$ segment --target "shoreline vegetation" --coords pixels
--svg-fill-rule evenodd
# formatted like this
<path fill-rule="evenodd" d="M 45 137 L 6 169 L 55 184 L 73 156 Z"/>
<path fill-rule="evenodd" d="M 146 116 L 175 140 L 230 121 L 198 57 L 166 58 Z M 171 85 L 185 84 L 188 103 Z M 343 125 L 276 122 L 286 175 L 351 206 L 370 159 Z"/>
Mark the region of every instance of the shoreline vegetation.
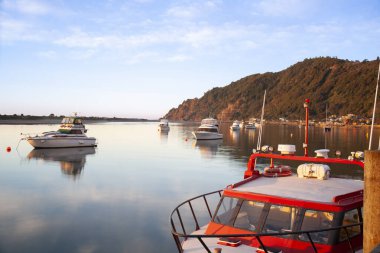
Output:
<path fill-rule="evenodd" d="M 46 124 L 60 124 L 64 116 L 55 117 L 49 116 L 30 116 L 8 115 L 0 115 L 0 125 L 23 125 Z M 84 122 L 88 124 L 95 123 L 120 122 L 155 122 L 159 120 L 152 120 L 136 118 L 119 118 L 115 117 L 111 118 L 105 117 L 80 117 Z"/>

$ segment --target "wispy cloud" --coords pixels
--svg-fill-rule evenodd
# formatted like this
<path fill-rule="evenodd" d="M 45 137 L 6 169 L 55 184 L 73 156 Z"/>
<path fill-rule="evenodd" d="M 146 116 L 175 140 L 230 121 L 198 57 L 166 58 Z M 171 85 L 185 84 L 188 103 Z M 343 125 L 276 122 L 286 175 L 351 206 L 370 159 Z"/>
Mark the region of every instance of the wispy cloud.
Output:
<path fill-rule="evenodd" d="M 48 13 L 52 11 L 53 9 L 51 6 L 46 3 L 40 1 L 34 0 L 11 0 L 13 1 L 7 0 L 3 0 L 3 8 L 20 12 L 20 13 L 34 15 L 43 15 Z"/>
<path fill-rule="evenodd" d="M 44 59 L 57 59 L 58 55 L 56 51 L 50 50 L 46 51 L 41 51 L 37 53 L 37 56 Z"/>
<path fill-rule="evenodd" d="M 314 9 L 312 8 L 315 4 L 315 1 L 311 0 L 310 1 L 296 0 L 262 0 L 259 2 L 254 4 L 254 10 L 255 14 L 259 14 L 263 15 L 279 17 L 300 17 L 308 14 L 309 11 Z"/>
<path fill-rule="evenodd" d="M 211 11 L 215 10 L 219 2 L 220 1 L 202 1 L 200 2 L 191 2 L 187 4 L 177 4 L 171 7 L 166 11 L 166 15 L 170 17 L 181 18 L 190 19 L 205 15 Z"/>

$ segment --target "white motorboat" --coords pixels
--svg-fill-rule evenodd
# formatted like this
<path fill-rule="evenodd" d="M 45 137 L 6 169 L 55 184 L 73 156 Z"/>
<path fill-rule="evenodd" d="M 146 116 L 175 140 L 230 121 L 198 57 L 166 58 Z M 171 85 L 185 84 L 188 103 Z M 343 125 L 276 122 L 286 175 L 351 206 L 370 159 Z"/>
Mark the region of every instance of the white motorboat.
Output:
<path fill-rule="evenodd" d="M 245 125 L 245 129 L 256 129 L 255 122 L 256 124 L 255 120 L 250 119 L 248 123 Z"/>
<path fill-rule="evenodd" d="M 206 118 L 201 121 L 201 124 L 197 130 L 192 132 L 193 136 L 198 140 L 209 140 L 222 139 L 224 135 L 219 132 L 219 125 L 217 120 L 212 118 Z"/>
<path fill-rule="evenodd" d="M 87 137 L 86 134 L 87 130 L 81 119 L 75 116 L 76 117 L 65 117 L 62 121 L 60 127 L 57 131 L 44 132 L 42 135 L 30 136 L 26 137 L 26 140 L 35 148 L 60 148 L 83 147 L 93 147 L 97 145 L 95 137 Z"/>
<path fill-rule="evenodd" d="M 237 120 L 236 119 L 230 127 L 231 130 L 235 131 L 236 130 L 240 130 L 240 121 Z"/>
<path fill-rule="evenodd" d="M 169 123 L 167 119 L 161 119 L 158 127 L 158 131 L 162 132 L 166 132 L 170 130 Z"/>

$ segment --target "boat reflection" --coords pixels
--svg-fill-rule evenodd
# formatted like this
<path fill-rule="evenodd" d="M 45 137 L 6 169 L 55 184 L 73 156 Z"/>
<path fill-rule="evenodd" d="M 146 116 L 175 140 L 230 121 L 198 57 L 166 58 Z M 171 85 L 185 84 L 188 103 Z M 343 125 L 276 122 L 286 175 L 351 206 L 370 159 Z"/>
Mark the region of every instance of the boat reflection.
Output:
<path fill-rule="evenodd" d="M 168 141 L 168 137 L 169 131 L 158 131 L 160 138 L 160 140 L 162 144 L 166 144 Z"/>
<path fill-rule="evenodd" d="M 230 130 L 230 135 L 232 139 L 233 143 L 234 144 L 238 144 L 239 139 L 240 131 L 234 131 Z"/>
<path fill-rule="evenodd" d="M 86 161 L 86 156 L 89 155 L 95 154 L 95 147 L 81 147 L 79 148 L 63 148 L 41 149 L 35 149 L 30 152 L 27 156 L 28 159 L 45 160 L 43 161 L 59 162 L 62 173 L 66 175 L 71 176 L 75 178 L 78 177 L 84 168 Z"/>
<path fill-rule="evenodd" d="M 216 155 L 217 152 L 219 147 L 223 142 L 223 140 L 222 139 L 219 139 L 215 140 L 196 140 L 193 144 L 193 146 L 199 149 L 202 157 L 207 158 L 211 158 Z"/>

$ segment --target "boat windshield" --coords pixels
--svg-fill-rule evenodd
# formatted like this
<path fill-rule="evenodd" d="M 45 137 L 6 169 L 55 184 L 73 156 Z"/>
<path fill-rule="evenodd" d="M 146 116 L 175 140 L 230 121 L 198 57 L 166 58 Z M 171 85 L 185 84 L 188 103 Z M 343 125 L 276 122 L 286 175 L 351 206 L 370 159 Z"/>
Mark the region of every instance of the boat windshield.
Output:
<path fill-rule="evenodd" d="M 198 131 L 207 132 L 213 132 L 217 133 L 218 131 L 218 129 L 216 128 L 205 128 L 202 127 L 198 128 Z"/>
<path fill-rule="evenodd" d="M 60 123 L 65 124 L 73 124 L 74 122 L 74 118 L 70 118 L 66 117 L 68 118 L 63 118 L 62 122 Z"/>
<path fill-rule="evenodd" d="M 320 211 L 309 210 L 301 208 L 254 201 L 228 197 L 223 197 L 220 203 L 213 221 L 217 223 L 258 233 L 282 233 L 306 230 L 314 230 L 331 228 L 336 213 Z M 326 244 L 332 244 L 333 233 L 337 231 L 322 231 L 309 234 L 315 243 Z M 307 234 L 302 234 L 296 237 L 297 240 L 308 241 Z M 277 237 L 288 238 L 294 238 L 291 234 Z"/>

